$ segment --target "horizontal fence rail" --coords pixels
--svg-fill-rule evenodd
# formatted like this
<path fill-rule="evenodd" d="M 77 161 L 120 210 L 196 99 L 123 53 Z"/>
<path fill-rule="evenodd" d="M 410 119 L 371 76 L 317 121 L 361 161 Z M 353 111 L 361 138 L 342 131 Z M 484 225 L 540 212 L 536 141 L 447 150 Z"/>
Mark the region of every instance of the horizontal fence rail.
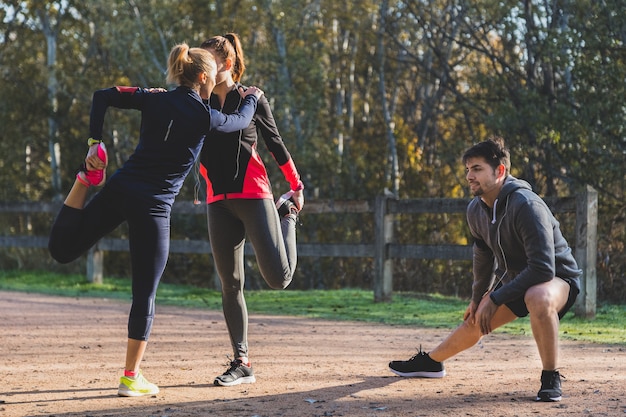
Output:
<path fill-rule="evenodd" d="M 387 196 L 379 196 L 372 201 L 307 200 L 304 211 L 307 215 L 364 213 L 374 216 L 374 242 L 362 244 L 324 243 L 298 243 L 298 257 L 315 257 L 374 258 L 375 270 L 374 297 L 376 301 L 390 301 L 393 290 L 393 259 L 423 259 L 468 260 L 472 259 L 472 250 L 470 245 L 424 245 L 395 243 L 393 237 L 394 217 L 399 214 L 442 213 L 465 213 L 469 199 L 429 198 L 400 200 Z M 575 256 L 583 273 L 582 292 L 579 296 L 575 309 L 577 315 L 591 317 L 595 316 L 596 302 L 597 199 L 597 191 L 587 186 L 584 191 L 574 197 L 544 199 L 554 213 L 576 213 L 576 233 Z M 87 279 L 91 282 L 102 282 L 104 251 L 128 251 L 128 240 L 116 238 L 103 238 L 88 252 L 87 265 Z M 57 213 L 62 205 L 49 202 L 0 202 L 0 213 Z M 172 239 L 170 247 L 170 253 L 211 254 L 209 240 Z M 0 236 L 0 247 L 47 248 L 48 236 Z M 172 212 L 176 215 L 183 214 L 206 215 L 205 205 L 196 205 L 190 201 L 175 202 Z M 246 244 L 245 251 L 247 255 L 255 254 L 250 244 Z"/>

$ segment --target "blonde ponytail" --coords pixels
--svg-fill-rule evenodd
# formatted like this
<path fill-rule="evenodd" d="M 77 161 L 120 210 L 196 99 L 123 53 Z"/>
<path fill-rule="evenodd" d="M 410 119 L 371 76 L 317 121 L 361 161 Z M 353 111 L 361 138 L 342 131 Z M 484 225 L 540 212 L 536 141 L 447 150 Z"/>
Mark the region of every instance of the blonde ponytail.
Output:
<path fill-rule="evenodd" d="M 199 80 L 199 75 L 204 72 L 208 74 L 215 72 L 216 68 L 214 57 L 206 50 L 199 48 L 191 48 L 184 42 L 173 47 L 169 55 L 166 82 L 193 88 L 198 85 Z"/>

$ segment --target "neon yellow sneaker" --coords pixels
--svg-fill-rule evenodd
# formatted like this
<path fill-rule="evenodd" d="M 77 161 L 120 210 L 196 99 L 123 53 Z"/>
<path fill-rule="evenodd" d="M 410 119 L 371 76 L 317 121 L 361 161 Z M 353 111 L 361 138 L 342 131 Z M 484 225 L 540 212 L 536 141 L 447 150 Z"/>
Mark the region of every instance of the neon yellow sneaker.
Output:
<path fill-rule="evenodd" d="M 159 393 L 159 389 L 157 385 L 149 382 L 140 372 L 136 377 L 131 377 L 121 376 L 118 391 L 119 396 L 131 397 L 149 395 L 153 395 Z"/>

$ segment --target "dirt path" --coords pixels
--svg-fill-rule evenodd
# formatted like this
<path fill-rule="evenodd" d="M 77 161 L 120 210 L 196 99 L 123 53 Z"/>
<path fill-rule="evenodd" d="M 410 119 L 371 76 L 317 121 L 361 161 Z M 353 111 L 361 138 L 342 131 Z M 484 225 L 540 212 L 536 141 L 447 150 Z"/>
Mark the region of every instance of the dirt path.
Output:
<path fill-rule="evenodd" d="M 288 317 L 251 315 L 250 330 L 251 355 L 258 383 L 227 388 L 212 386 L 213 378 L 224 371 L 230 349 L 225 326 L 220 312 L 158 306 L 155 325 L 143 368 L 145 375 L 160 386 L 162 392 L 155 397 L 117 398 L 117 385 L 124 358 L 128 303 L 97 299 L 64 298 L 18 293 L 0 292 L 0 416 L 144 416 L 167 417 L 194 416 L 361 416 L 626 416 L 626 349 L 622 347 L 570 342 L 562 342 L 562 372 L 567 378 L 564 382 L 564 400 L 560 403 L 537 403 L 533 401 L 538 387 L 540 364 L 532 338 L 496 334 L 446 363 L 448 377 L 434 380 L 398 378 L 387 371 L 389 359 L 407 359 L 421 343 L 427 349 L 435 345 L 448 331 L 343 322 L 334 322 Z"/>

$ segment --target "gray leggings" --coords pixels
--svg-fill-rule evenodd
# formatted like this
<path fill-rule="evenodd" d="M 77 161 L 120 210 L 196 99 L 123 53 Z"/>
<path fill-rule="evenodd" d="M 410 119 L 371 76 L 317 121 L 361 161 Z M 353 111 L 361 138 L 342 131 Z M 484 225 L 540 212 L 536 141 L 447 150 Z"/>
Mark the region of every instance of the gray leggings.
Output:
<path fill-rule="evenodd" d="M 267 284 L 274 289 L 284 289 L 290 284 L 297 262 L 296 231 L 296 216 L 289 215 L 280 219 L 273 201 L 269 199 L 230 199 L 212 203 L 207 206 L 208 231 L 215 264 L 221 281 L 223 310 L 235 357 L 248 357 L 248 314 L 243 292 L 245 279 L 244 262 L 244 244 L 247 236 L 253 246 L 260 271 Z"/>

